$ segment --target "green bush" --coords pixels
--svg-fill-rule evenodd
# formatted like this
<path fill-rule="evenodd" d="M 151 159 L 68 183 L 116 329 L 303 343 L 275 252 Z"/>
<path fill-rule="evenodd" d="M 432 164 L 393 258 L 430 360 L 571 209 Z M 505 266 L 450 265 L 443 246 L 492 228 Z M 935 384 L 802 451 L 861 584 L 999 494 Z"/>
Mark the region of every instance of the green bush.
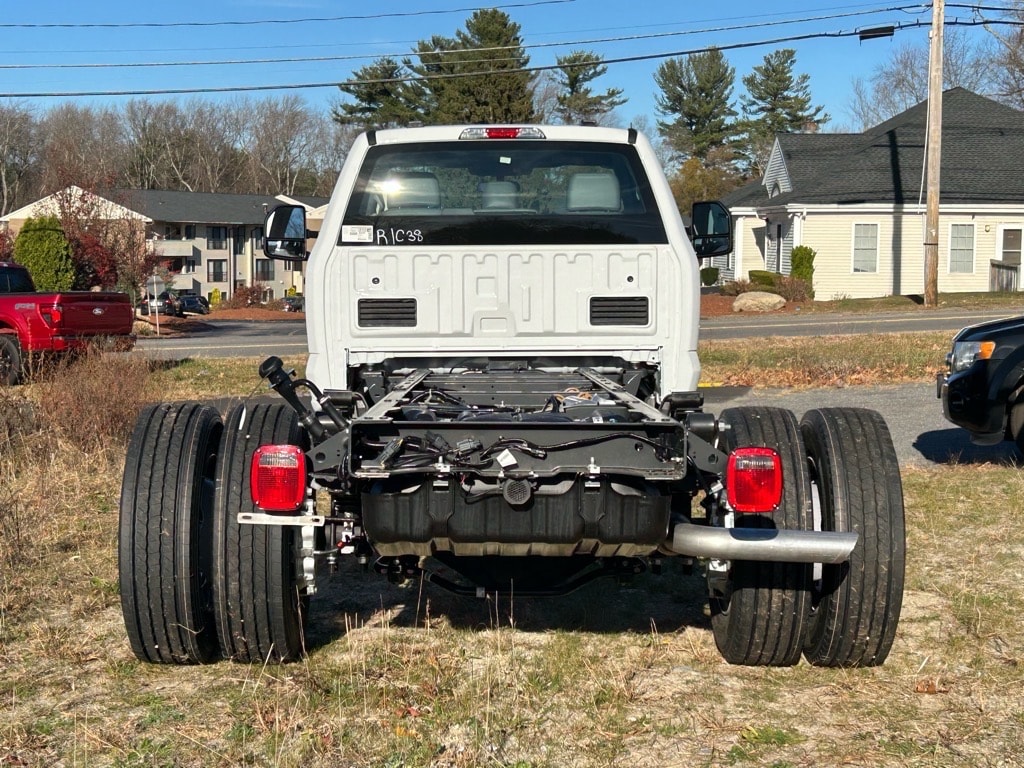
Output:
<path fill-rule="evenodd" d="M 60 222 L 55 216 L 28 219 L 18 234 L 14 244 L 13 253 L 15 260 L 29 270 L 38 291 L 70 291 L 75 283 L 76 272 L 68 242 L 63 232 Z"/>
<path fill-rule="evenodd" d="M 720 272 L 718 268 L 714 267 L 705 267 L 700 270 L 700 281 L 703 286 L 714 286 L 718 281 Z"/>
<path fill-rule="evenodd" d="M 773 288 L 776 280 L 776 274 L 770 271 L 758 270 L 751 270 L 749 273 L 749 279 L 755 286 L 759 286 Z"/>
<path fill-rule="evenodd" d="M 814 263 L 816 252 L 808 246 L 801 245 L 794 248 L 791 254 L 791 276 L 805 282 L 808 287 L 810 296 L 813 297 L 813 291 L 809 289 L 813 285 Z"/>

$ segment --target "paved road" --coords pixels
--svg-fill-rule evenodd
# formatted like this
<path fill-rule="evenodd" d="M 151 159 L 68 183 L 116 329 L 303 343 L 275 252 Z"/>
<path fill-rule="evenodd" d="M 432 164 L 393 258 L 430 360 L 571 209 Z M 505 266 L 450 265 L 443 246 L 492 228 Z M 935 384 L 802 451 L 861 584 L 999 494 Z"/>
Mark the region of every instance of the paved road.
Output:
<path fill-rule="evenodd" d="M 868 315 L 798 314 L 755 316 L 750 315 L 709 318 L 701 321 L 701 339 L 717 340 L 772 336 L 808 336 L 905 331 L 947 331 L 951 334 L 966 325 L 1013 314 L 1009 310 L 972 312 L 958 309 Z M 182 337 L 152 338 L 139 339 L 138 348 L 153 356 L 174 359 L 197 356 L 216 357 L 302 354 L 306 351 L 305 323 L 301 319 L 262 322 L 218 321 L 209 323 L 211 330 Z"/>
<path fill-rule="evenodd" d="M 755 336 L 805 336 L 924 331 L 948 331 L 952 333 L 967 325 L 1015 314 L 1014 310 L 1008 308 L 995 311 L 967 311 L 962 309 L 868 314 L 847 314 L 791 313 L 783 315 L 738 315 L 702 319 L 701 324 L 701 339 L 718 340 L 744 338 Z"/>
<path fill-rule="evenodd" d="M 139 339 L 136 348 L 150 356 L 165 359 L 183 359 L 189 357 L 257 357 L 271 354 L 281 356 L 303 354 L 307 351 L 305 322 L 300 320 L 281 320 L 264 322 L 218 321 L 209 324 L 210 330 L 188 334 L 184 336 L 144 337 Z"/>
<path fill-rule="evenodd" d="M 803 390 L 763 390 L 735 387 L 725 387 L 705 390 L 705 411 L 717 414 L 724 408 L 740 405 L 763 405 L 783 407 L 794 411 L 799 417 L 812 408 L 834 406 L 857 406 L 871 408 L 881 413 L 889 427 L 901 467 L 920 466 L 953 463 L 965 464 L 982 463 L 1015 463 L 1021 459 L 1012 442 L 1004 442 L 996 446 L 977 446 L 970 443 L 966 432 L 944 419 L 940 400 L 936 398 L 935 385 L 931 383 L 920 384 Z"/>

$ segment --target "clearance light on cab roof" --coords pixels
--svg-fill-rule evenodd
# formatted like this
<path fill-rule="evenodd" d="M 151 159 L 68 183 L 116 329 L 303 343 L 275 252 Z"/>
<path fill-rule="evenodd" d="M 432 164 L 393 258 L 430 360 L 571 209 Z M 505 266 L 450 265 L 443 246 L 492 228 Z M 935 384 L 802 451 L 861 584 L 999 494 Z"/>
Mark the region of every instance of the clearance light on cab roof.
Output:
<path fill-rule="evenodd" d="M 460 135 L 460 140 L 495 139 L 545 139 L 546 137 L 542 131 L 535 127 L 475 127 L 464 129 Z"/>
<path fill-rule="evenodd" d="M 729 503 L 737 513 L 761 513 L 774 511 L 780 504 L 782 497 L 783 480 L 780 455 L 772 449 L 765 447 L 747 447 L 737 449 L 730 454 L 726 473 L 726 490 Z"/>

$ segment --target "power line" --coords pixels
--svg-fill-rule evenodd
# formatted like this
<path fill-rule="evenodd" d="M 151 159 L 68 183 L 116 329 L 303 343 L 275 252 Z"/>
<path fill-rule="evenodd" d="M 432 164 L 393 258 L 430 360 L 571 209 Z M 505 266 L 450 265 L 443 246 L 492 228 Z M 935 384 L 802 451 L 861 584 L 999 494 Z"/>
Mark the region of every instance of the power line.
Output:
<path fill-rule="evenodd" d="M 0 93 L 0 98 L 48 98 L 146 96 L 226 93 L 256 92 L 327 88 L 373 84 L 392 84 L 462 78 L 484 75 L 518 74 L 523 72 L 536 73 L 558 69 L 558 65 L 542 65 L 509 70 L 464 72 L 382 79 L 348 80 L 316 83 L 160 89 L 135 89 L 131 90 L 17 93 Z M 718 45 L 678 51 L 602 59 L 602 64 L 617 64 L 661 59 L 705 53 L 711 50 L 732 50 L 814 39 L 849 37 L 859 35 L 858 31 L 836 31 L 809 33 L 757 41 Z M 916 23 L 896 27 L 900 30 L 924 25 Z"/>
<path fill-rule="evenodd" d="M 430 81 L 444 79 L 458 79 L 479 76 L 494 76 L 523 73 L 537 73 L 559 69 L 559 65 L 542 65 L 508 70 L 462 72 L 380 79 L 347 80 L 326 82 L 239 86 L 87 91 L 0 93 L 0 98 L 20 99 L 31 98 L 53 98 L 149 96 L 257 92 L 329 88 L 375 84 L 393 84 Z M 601 59 L 601 63 L 607 65 L 664 59 L 706 53 L 712 50 L 736 50 L 817 39 L 835 39 L 860 35 L 859 30 L 815 32 L 769 39 L 716 45 L 686 50 Z M 1012 20 L 965 20 L 946 20 L 946 26 L 968 26 L 1000 25 L 1024 27 L 1024 21 Z M 926 22 L 915 21 L 894 25 L 894 32 L 928 27 Z"/>
<path fill-rule="evenodd" d="M 589 28 L 556 32 L 533 32 L 533 36 L 542 37 L 554 34 L 577 34 L 607 31 L 613 29 L 618 31 L 670 27 L 688 23 L 703 24 L 712 21 L 723 22 L 741 19 L 766 19 L 787 15 L 790 11 L 775 11 L 777 12 L 755 14 L 749 13 L 733 17 L 719 15 L 712 19 L 700 19 L 683 22 L 663 22 L 656 24 L 628 25 L 622 26 Z M 210 46 L 192 47 L 173 46 L 168 48 L 147 47 L 143 48 L 119 48 L 120 53 L 151 53 L 208 51 Z M 849 5 L 827 6 L 819 9 L 823 12 L 870 8 L 863 13 L 868 14 L 883 12 L 885 9 L 875 9 L 866 3 Z M 336 41 L 329 43 L 315 43 L 303 42 L 303 48 L 318 48 L 345 47 L 365 45 L 364 41 Z M 110 48 L 97 48 L 72 49 L 62 48 L 60 53 L 67 54 L 108 53 Z M 34 54 L 47 52 L 38 50 L 0 50 L 0 54 L 7 55 Z M 295 49 L 294 42 L 288 44 L 272 45 L 260 44 L 262 50 L 286 49 Z M 375 41 L 377 45 L 415 44 L 418 40 L 389 40 L 387 41 Z M 492 6 L 496 8 L 503 8 L 508 6 Z M 925 10 L 928 6 L 917 6 Z"/>
<path fill-rule="evenodd" d="M 494 9 L 521 8 L 577 2 L 575 0 L 534 0 L 530 2 L 525 2 L 495 6 L 479 6 L 458 8 L 400 12 L 387 12 L 361 15 L 253 20 L 231 20 L 200 22 L 114 22 L 56 23 L 52 22 L 40 23 L 0 23 L 0 28 L 19 29 L 69 29 L 92 28 L 114 29 L 129 28 L 162 28 L 244 26 L 334 22 L 335 21 L 370 20 L 401 17 L 411 17 L 480 11 Z"/>
<path fill-rule="evenodd" d="M 797 19 L 785 19 L 728 26 L 721 26 L 698 29 L 564 41 L 495 47 L 475 48 L 471 51 L 481 53 L 514 50 L 523 50 L 640 41 L 692 35 L 742 31 L 821 21 L 829 21 L 888 12 L 895 12 L 925 8 L 920 3 L 915 4 L 833 14 Z M 0 64 L 0 70 L 58 69 L 150 68 L 196 66 L 215 66 L 298 63 L 359 60 L 364 59 L 399 58 L 419 54 L 414 51 L 382 54 L 355 54 L 332 56 L 190 61 L 170 62 L 80 63 Z M 437 49 L 428 51 L 432 55 L 441 55 L 455 53 L 466 53 L 467 49 Z"/>

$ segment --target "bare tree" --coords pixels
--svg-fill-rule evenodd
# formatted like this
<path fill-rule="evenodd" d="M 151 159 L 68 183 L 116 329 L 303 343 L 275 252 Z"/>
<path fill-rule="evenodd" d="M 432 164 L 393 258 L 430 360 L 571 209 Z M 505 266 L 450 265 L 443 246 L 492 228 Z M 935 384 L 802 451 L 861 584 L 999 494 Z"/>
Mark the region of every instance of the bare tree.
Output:
<path fill-rule="evenodd" d="M 33 113 L 26 107 L 13 103 L 0 106 L 0 215 L 6 214 L 26 202 L 26 187 L 36 163 L 37 147 Z"/>
<path fill-rule="evenodd" d="M 854 92 L 849 109 L 853 120 L 862 130 L 880 123 L 925 100 L 928 95 L 928 46 L 907 44 L 896 47 L 888 61 L 878 66 L 867 82 L 859 78 L 853 81 Z M 945 88 L 960 87 L 982 94 L 997 94 L 1001 67 L 997 67 L 992 43 L 987 40 L 978 41 L 953 26 L 944 31 L 943 77 Z"/>
<path fill-rule="evenodd" d="M 38 171 L 39 177 L 37 193 L 41 196 L 73 184 L 87 188 L 109 186 L 118 182 L 123 165 L 124 135 L 120 118 L 111 108 L 81 107 L 68 102 L 49 109 L 38 123 L 40 149 Z"/>
<path fill-rule="evenodd" d="M 993 54 L 994 90 L 996 97 L 1005 103 L 1019 109 L 1024 109 L 1024 29 L 1021 25 L 1024 20 L 1024 0 L 1012 0 L 1011 7 L 1001 14 L 1002 18 L 1012 23 L 1006 26 L 993 24 L 985 26 L 995 42 L 995 49 Z"/>
<path fill-rule="evenodd" d="M 534 95 L 534 111 L 537 122 L 544 123 L 550 123 L 556 121 L 558 105 L 558 98 L 561 87 L 552 71 L 544 71 L 537 74 L 532 86 Z"/>
<path fill-rule="evenodd" d="M 252 192 L 274 194 L 282 193 L 290 195 L 307 193 L 311 187 L 315 188 L 317 174 L 312 160 L 320 149 L 329 143 L 330 127 L 325 116 L 310 115 L 304 102 L 297 96 L 292 95 L 279 98 L 266 100 L 258 108 L 259 119 L 251 122 L 244 148 L 250 161 Z"/>
<path fill-rule="evenodd" d="M 186 173 L 198 190 L 210 192 L 246 192 L 246 163 L 241 147 L 248 125 L 259 112 L 259 106 L 244 98 L 239 98 L 224 104 L 217 104 L 197 99 L 191 100 L 184 105 L 184 135 L 183 140 L 188 148 L 189 155 Z"/>

